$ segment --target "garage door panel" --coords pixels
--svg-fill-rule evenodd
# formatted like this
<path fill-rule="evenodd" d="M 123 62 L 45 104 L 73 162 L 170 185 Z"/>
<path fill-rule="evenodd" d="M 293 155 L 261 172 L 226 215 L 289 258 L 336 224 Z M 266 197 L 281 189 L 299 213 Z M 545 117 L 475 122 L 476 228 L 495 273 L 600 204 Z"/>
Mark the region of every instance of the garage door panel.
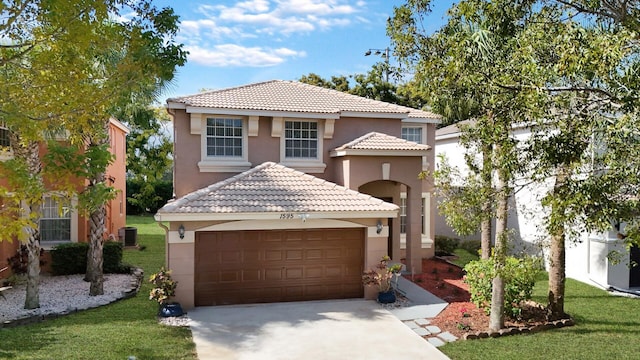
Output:
<path fill-rule="evenodd" d="M 364 231 L 360 229 L 329 229 L 313 230 L 296 230 L 245 231 L 229 232 L 214 232 L 196 233 L 196 306 L 249 303 L 312 300 L 363 297 L 363 288 L 361 282 L 364 254 Z"/>
<path fill-rule="evenodd" d="M 278 250 L 267 250 L 265 251 L 264 252 L 264 259 L 267 261 L 281 261 L 283 260 L 283 256 L 282 251 Z"/>
<path fill-rule="evenodd" d="M 303 260 L 303 250 L 301 249 L 298 249 L 294 250 L 288 250 L 284 253 L 286 254 L 285 258 L 287 261 L 296 260 Z"/>
<path fill-rule="evenodd" d="M 268 281 L 275 281 L 284 280 L 283 271 L 282 267 L 277 269 L 265 269 L 264 271 L 264 275 L 263 280 Z"/>

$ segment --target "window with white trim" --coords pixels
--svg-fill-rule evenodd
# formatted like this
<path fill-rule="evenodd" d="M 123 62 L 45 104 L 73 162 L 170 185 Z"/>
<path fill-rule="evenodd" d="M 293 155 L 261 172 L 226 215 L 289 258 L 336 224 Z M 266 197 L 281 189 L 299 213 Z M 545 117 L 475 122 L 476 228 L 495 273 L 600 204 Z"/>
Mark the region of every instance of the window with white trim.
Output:
<path fill-rule="evenodd" d="M 285 159 L 318 159 L 318 142 L 319 137 L 318 124 L 316 121 L 285 121 Z"/>
<path fill-rule="evenodd" d="M 243 158 L 243 144 L 244 140 L 243 135 L 243 122 L 241 119 L 227 118 L 206 118 L 206 153 L 207 157 Z"/>
<path fill-rule="evenodd" d="M 72 213 L 71 206 L 62 202 L 58 201 L 52 197 L 45 197 L 42 207 L 42 212 L 39 225 L 40 237 L 41 242 L 70 242 L 72 239 L 71 217 Z"/>
<path fill-rule="evenodd" d="M 197 119 L 197 128 L 195 134 L 200 134 L 201 138 L 201 161 L 197 164 L 201 172 L 241 172 L 249 169 L 251 165 L 248 160 L 248 141 L 247 120 L 240 117 L 235 117 L 212 115 L 200 117 L 198 114 Z M 193 121 L 192 124 L 192 134 L 194 134 L 193 129 Z"/>
<path fill-rule="evenodd" d="M 409 141 L 415 142 L 421 144 L 423 143 L 422 138 L 422 127 L 402 127 L 401 131 L 401 135 L 402 139 Z"/>
<path fill-rule="evenodd" d="M 407 203 L 406 194 L 401 194 L 404 195 L 400 200 L 400 216 L 399 214 L 400 222 L 400 234 L 406 234 L 407 222 Z M 421 200 L 421 233 L 425 235 L 425 206 L 426 198 L 423 197 Z"/>

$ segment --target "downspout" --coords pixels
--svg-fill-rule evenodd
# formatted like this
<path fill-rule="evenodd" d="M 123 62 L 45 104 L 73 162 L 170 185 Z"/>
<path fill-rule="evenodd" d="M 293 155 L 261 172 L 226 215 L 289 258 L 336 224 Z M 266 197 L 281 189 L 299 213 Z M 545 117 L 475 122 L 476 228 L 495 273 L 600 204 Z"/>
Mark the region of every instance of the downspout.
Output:
<path fill-rule="evenodd" d="M 169 251 L 168 238 L 169 228 L 161 222 L 161 221 L 158 215 L 157 214 L 153 217 L 157 222 L 158 226 L 165 230 L 165 267 L 166 269 L 170 269 L 169 260 Z"/>

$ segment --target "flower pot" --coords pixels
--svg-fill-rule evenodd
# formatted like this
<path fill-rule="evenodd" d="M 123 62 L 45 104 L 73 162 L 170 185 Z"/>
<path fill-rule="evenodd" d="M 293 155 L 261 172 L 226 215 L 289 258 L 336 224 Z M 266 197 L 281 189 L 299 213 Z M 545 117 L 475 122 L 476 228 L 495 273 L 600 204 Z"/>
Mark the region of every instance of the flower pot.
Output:
<path fill-rule="evenodd" d="M 164 317 L 173 317 L 182 316 L 184 313 L 179 303 L 166 303 L 160 305 L 159 314 L 159 316 Z"/>
<path fill-rule="evenodd" d="M 390 291 L 383 292 L 379 292 L 378 295 L 378 302 L 384 304 L 393 303 L 396 301 L 396 297 L 395 292 L 394 290 L 388 290 Z"/>

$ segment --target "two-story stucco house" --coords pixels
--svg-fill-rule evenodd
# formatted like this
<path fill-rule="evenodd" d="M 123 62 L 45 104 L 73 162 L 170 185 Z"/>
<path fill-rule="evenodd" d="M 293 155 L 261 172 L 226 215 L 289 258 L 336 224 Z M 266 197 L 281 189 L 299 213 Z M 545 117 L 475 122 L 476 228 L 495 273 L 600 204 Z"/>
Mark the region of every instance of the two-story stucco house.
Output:
<path fill-rule="evenodd" d="M 363 270 L 372 267 L 387 253 L 396 261 L 405 259 L 408 271 L 421 272 L 421 258 L 433 256 L 432 181 L 417 178 L 421 171 L 434 169 L 433 143 L 438 116 L 432 113 L 364 98 L 293 81 L 269 81 L 166 100 L 167 108 L 173 118 L 175 157 L 174 179 L 175 199 L 158 211 L 156 219 L 167 231 L 167 265 L 179 283 L 176 298 L 185 307 L 228 304 L 370 297 L 375 295 L 362 287 L 361 277 Z"/>

